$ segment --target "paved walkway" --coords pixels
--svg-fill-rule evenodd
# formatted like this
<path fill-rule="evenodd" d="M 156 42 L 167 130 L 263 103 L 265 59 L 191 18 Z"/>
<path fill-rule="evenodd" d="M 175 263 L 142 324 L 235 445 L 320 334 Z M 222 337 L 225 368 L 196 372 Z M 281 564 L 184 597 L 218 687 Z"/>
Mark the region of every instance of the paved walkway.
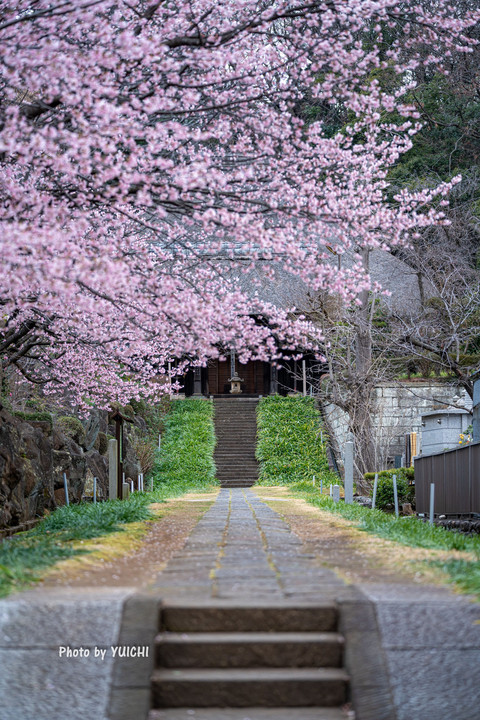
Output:
<path fill-rule="evenodd" d="M 200 521 L 190 536 L 182 552 L 173 559 L 154 585 L 163 599 L 178 599 L 183 596 L 197 600 L 230 599 L 242 602 L 254 601 L 282 602 L 319 601 L 319 596 L 334 599 L 345 585 L 331 570 L 321 567 L 314 555 L 302 553 L 302 542 L 290 529 L 280 516 L 263 502 L 250 489 L 223 489 L 216 502 Z"/>
<path fill-rule="evenodd" d="M 480 606 L 445 589 L 419 585 L 382 585 L 346 586 L 332 571 L 321 566 L 321 556 L 309 554 L 279 515 L 258 499 L 252 490 L 222 490 L 214 504 L 199 522 L 183 549 L 157 578 L 147 594 L 136 600 L 133 588 L 99 589 L 21 593 L 0 602 L 0 720 L 80 720 L 86 717 L 101 720 L 113 712 L 109 692 L 116 703 L 143 696 L 141 675 L 146 671 L 141 661 L 128 658 L 118 670 L 109 649 L 114 643 L 140 644 L 154 631 L 155 614 L 152 610 L 152 598 L 174 600 L 195 598 L 197 602 L 284 603 L 288 604 L 335 599 L 341 605 L 343 629 L 347 640 L 347 658 L 354 668 L 354 690 L 360 705 L 357 720 L 470 720 L 480 717 Z M 89 658 L 59 658 L 59 645 L 90 649 Z M 94 647 L 107 650 L 105 659 L 94 657 Z"/>

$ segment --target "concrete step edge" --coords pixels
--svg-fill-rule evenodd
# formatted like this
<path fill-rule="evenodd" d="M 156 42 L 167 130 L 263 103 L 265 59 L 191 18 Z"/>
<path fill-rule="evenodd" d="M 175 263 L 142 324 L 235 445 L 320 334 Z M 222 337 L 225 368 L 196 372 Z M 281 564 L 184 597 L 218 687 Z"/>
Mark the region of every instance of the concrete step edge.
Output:
<path fill-rule="evenodd" d="M 247 717 L 251 720 L 345 720 L 345 714 L 341 708 L 317 707 L 300 707 L 278 708 L 272 707 L 268 708 L 258 707 L 230 708 L 220 708 L 178 708 L 159 710 L 151 710 L 148 716 L 148 720 L 243 720 Z"/>
<path fill-rule="evenodd" d="M 201 632 L 181 633 L 165 631 L 158 633 L 155 638 L 155 643 L 171 643 L 183 645 L 188 645 L 198 643 L 207 644 L 236 643 L 240 644 L 255 643 L 269 643 L 273 644 L 292 643 L 300 644 L 307 643 L 331 643 L 344 644 L 344 637 L 339 633 L 334 631 L 328 632 L 317 632 L 313 631 L 307 632 L 227 632 Z"/>
<path fill-rule="evenodd" d="M 346 684 L 349 680 L 349 676 L 343 668 L 288 668 L 178 668 L 172 669 L 158 668 L 153 671 L 151 678 L 153 684 L 169 682 L 171 683 L 180 682 L 210 683 L 217 684 L 221 682 L 245 682 L 258 684 L 264 682 L 294 683 L 299 682 L 312 682 L 316 683 L 338 681 Z"/>

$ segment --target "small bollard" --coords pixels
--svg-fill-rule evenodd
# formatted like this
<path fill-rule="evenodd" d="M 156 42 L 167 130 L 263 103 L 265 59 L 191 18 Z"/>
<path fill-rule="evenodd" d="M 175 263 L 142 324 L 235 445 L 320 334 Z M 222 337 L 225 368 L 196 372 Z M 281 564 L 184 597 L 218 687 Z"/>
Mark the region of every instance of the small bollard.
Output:
<path fill-rule="evenodd" d="M 432 526 L 434 523 L 434 512 L 435 490 L 435 484 L 431 482 L 430 487 L 430 513 L 429 522 Z"/>
<path fill-rule="evenodd" d="M 97 479 L 95 476 L 93 479 L 93 503 L 96 504 L 97 500 Z"/>
<path fill-rule="evenodd" d="M 333 485 L 333 498 L 334 502 L 339 502 L 340 500 L 340 487 L 338 484 L 334 484 L 336 485 Z"/>
<path fill-rule="evenodd" d="M 323 476 L 320 481 L 320 493 L 323 494 Z"/>
<path fill-rule="evenodd" d="M 395 510 L 395 514 L 398 519 L 399 515 L 398 495 L 397 484 L 397 479 L 396 474 L 394 474 L 392 480 L 393 478 L 393 488 L 394 496 Z"/>
<path fill-rule="evenodd" d="M 315 488 L 315 476 L 313 476 L 313 485 Z"/>
<path fill-rule="evenodd" d="M 69 500 L 68 487 L 68 483 L 66 475 L 66 473 L 63 473 L 64 485 L 65 501 L 67 506 L 69 506 Z"/>
<path fill-rule="evenodd" d="M 345 504 L 353 504 L 353 486 L 354 464 L 354 443 L 351 441 L 346 441 L 344 448 L 344 458 L 345 478 L 344 482 L 345 496 Z"/>
<path fill-rule="evenodd" d="M 375 509 L 376 498 L 378 483 L 378 473 L 375 473 L 374 484 L 372 499 L 372 509 Z"/>

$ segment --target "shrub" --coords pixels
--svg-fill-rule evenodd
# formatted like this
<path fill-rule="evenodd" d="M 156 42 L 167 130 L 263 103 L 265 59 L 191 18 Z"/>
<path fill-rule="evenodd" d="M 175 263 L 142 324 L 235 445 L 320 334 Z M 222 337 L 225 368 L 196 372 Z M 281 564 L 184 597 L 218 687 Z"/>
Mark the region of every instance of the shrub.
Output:
<path fill-rule="evenodd" d="M 41 411 L 33 412 L 27 412 L 15 411 L 13 414 L 20 419 L 24 420 L 27 422 L 33 422 L 37 421 L 48 422 L 52 425 L 52 415 L 48 412 Z"/>
<path fill-rule="evenodd" d="M 130 403 L 124 406 L 124 413 L 128 418 L 133 419 L 135 415 L 135 411 L 133 406 Z"/>
<path fill-rule="evenodd" d="M 100 431 L 97 436 L 95 443 L 95 448 L 101 455 L 105 455 L 108 450 L 108 438 L 105 433 Z"/>
<path fill-rule="evenodd" d="M 291 397 L 269 396 L 260 402 L 257 409 L 258 443 L 256 455 L 261 464 L 260 471 L 260 482 L 264 484 L 289 484 L 322 477 L 328 482 L 332 477 L 326 456 L 325 447 L 321 440 L 322 427 L 320 415 L 315 405 L 315 400 L 310 397 Z M 338 482 L 336 475 L 334 481 Z"/>
<path fill-rule="evenodd" d="M 156 447 L 149 441 L 135 437 L 132 441 L 132 446 L 140 464 L 141 470 L 144 474 L 148 474 L 154 467 L 156 455 Z"/>
<path fill-rule="evenodd" d="M 409 486 L 404 474 L 399 472 L 400 468 L 395 470 L 383 471 L 378 474 L 378 481 L 376 499 L 376 507 L 383 509 L 394 505 L 393 475 L 396 475 L 397 481 L 397 491 L 399 504 L 408 500 Z M 371 493 L 373 495 L 373 487 Z"/>
<path fill-rule="evenodd" d="M 213 421 L 213 402 L 206 400 L 189 398 L 171 403 L 171 410 L 165 418 L 165 430 L 162 440 L 161 449 L 153 470 L 154 486 L 156 491 L 163 492 L 166 487 L 171 493 L 174 489 L 179 493 L 196 488 L 201 489 L 215 482 L 215 465 L 213 459 L 213 453 L 215 445 L 215 437 Z"/>
<path fill-rule="evenodd" d="M 84 444 L 86 437 L 86 432 L 81 422 L 78 418 L 71 416 L 62 416 L 57 419 L 57 424 L 65 434 L 71 438 L 80 445 Z"/>
<path fill-rule="evenodd" d="M 386 470 L 379 471 L 378 474 L 379 478 L 382 477 L 393 477 L 394 473 L 397 477 L 397 481 L 399 477 L 407 481 L 407 483 L 412 483 L 414 480 L 414 467 L 402 467 L 400 468 L 393 468 Z M 371 483 L 373 483 L 376 473 L 372 472 L 368 472 L 364 474 L 364 478 Z"/>

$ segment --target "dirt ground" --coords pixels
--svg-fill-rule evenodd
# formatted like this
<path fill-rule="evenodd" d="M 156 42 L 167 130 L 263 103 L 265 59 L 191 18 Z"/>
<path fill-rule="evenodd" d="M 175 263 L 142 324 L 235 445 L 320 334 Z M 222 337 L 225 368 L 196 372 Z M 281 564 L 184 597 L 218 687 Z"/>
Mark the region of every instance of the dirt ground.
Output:
<path fill-rule="evenodd" d="M 48 572 L 37 586 L 38 588 L 59 587 L 87 587 L 91 586 L 114 587 L 129 587 L 142 588 L 152 583 L 174 554 L 180 551 L 198 521 L 215 500 L 217 492 L 212 493 L 193 493 L 151 506 L 158 518 L 144 523 L 133 523 L 123 531 L 111 534 L 94 540 L 77 543 L 77 547 L 88 550 L 87 554 L 74 557 L 58 563 Z"/>
<path fill-rule="evenodd" d="M 305 550 L 315 554 L 321 564 L 332 569 L 347 583 L 375 583 L 379 582 L 398 583 L 406 582 L 448 584 L 447 576 L 441 570 L 427 566 L 427 561 L 465 558 L 468 554 L 455 551 L 443 551 L 408 547 L 364 532 L 355 527 L 355 523 L 312 506 L 302 499 L 293 498 L 285 487 L 257 487 L 253 488 L 256 494 L 283 517 L 293 531 L 305 544 Z"/>
<path fill-rule="evenodd" d="M 447 576 L 439 570 L 429 567 L 426 561 L 465 557 L 465 553 L 430 550 L 409 547 L 365 533 L 355 527 L 355 523 L 312 506 L 301 499 L 293 498 L 285 487 L 257 487 L 253 488 L 254 492 L 285 519 L 290 528 L 304 543 L 306 552 L 315 554 L 320 564 L 333 569 L 346 583 L 403 583 L 407 582 L 447 584 Z M 146 523 L 132 523 L 125 530 L 92 540 L 76 544 L 89 552 L 58 563 L 46 573 L 38 588 L 59 587 L 145 587 L 152 583 L 176 552 L 181 550 L 198 521 L 215 500 L 218 492 L 200 494 L 194 493 L 152 506 L 157 517 Z"/>

